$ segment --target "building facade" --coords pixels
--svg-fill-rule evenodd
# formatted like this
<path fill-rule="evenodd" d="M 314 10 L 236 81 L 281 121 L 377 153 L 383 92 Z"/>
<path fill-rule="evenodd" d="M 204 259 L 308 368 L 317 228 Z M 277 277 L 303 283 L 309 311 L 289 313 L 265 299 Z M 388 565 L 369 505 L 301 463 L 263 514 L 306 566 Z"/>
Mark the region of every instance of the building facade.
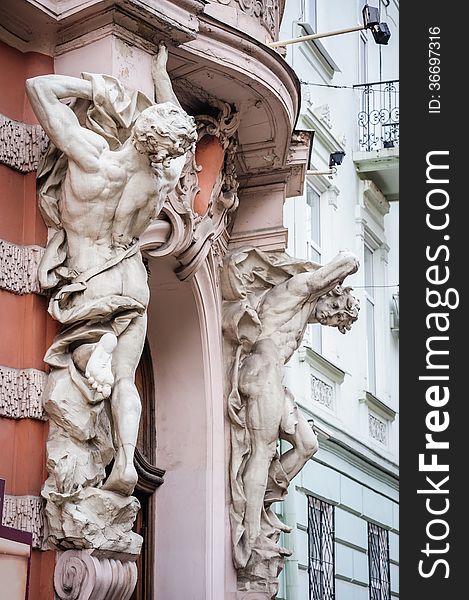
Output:
<path fill-rule="evenodd" d="M 322 449 L 293 482 L 294 488 L 280 509 L 283 521 L 295 529 L 283 542 L 294 549 L 280 581 L 279 598 L 344 598 L 361 598 L 369 585 L 379 590 L 387 574 L 383 548 L 389 548 L 392 593 L 397 593 L 397 359 L 398 301 L 393 297 L 397 275 L 396 129 L 392 124 L 384 151 L 368 134 L 360 149 L 355 126 L 359 90 L 336 90 L 315 85 L 367 83 L 396 76 L 384 50 L 381 57 L 369 47 L 361 63 L 357 36 L 289 49 L 286 58 L 267 43 L 303 31 L 298 20 L 326 30 L 358 22 L 360 6 L 333 11 L 327 2 L 302 6 L 264 0 L 107 0 L 5 0 L 1 6 L 0 49 L 0 310 L 2 337 L 0 348 L 0 476 L 5 482 L 2 525 L 32 533 L 32 549 L 28 581 L 29 599 L 84 598 L 90 590 L 108 585 L 107 597 L 171 600 L 245 600 L 272 597 L 272 591 L 241 585 L 233 561 L 229 476 L 231 455 L 223 343 L 222 278 L 225 256 L 245 246 L 266 253 L 288 251 L 293 256 L 326 264 L 343 247 L 358 255 L 363 268 L 350 280 L 362 305 L 360 318 L 347 336 L 310 327 L 305 344 L 287 365 L 285 379 L 308 418 L 313 417 Z M 137 89 L 153 101 L 152 59 L 163 40 L 170 53 L 167 68 L 178 101 L 197 123 L 197 144 L 161 214 L 139 238 L 150 289 L 147 336 L 135 379 L 143 406 L 134 462 L 139 478 L 134 494 L 141 506 L 132 529 L 144 539 L 139 557 L 97 550 L 84 535 L 62 545 L 53 539 L 44 501 L 44 481 L 58 470 L 45 448 L 57 422 L 43 395 L 49 371 L 43 357 L 61 328 L 48 313 L 49 295 L 38 283 L 38 268 L 51 239 L 37 202 L 37 175 L 42 173 L 49 142 L 26 96 L 25 80 L 42 75 L 104 74 L 118 79 L 126 93 Z M 346 159 L 333 178 L 306 175 L 306 169 L 326 170 L 330 152 L 346 151 Z M 398 4 L 382 5 L 396 45 Z M 322 584 L 308 597 L 308 579 L 316 571 Z M 75 502 L 62 481 L 59 491 Z"/>
<path fill-rule="evenodd" d="M 336 330 L 313 325 L 286 369 L 286 380 L 307 417 L 312 420 L 319 435 L 320 450 L 297 477 L 282 508 L 285 520 L 295 531 L 284 540 L 294 552 L 284 571 L 282 598 L 290 600 L 381 600 L 399 597 L 398 410 L 399 262 L 398 233 L 399 198 L 398 177 L 399 149 L 399 83 L 398 78 L 399 2 L 379 2 L 381 22 L 386 22 L 392 34 L 388 45 L 376 45 L 369 31 L 354 32 L 287 46 L 287 58 L 302 84 L 302 102 L 299 127 L 315 131 L 308 175 L 303 196 L 285 202 L 285 222 L 289 232 L 288 253 L 313 261 L 326 262 L 340 249 L 350 249 L 360 257 L 361 269 L 347 281 L 360 301 L 360 317 L 345 337 Z M 362 24 L 362 1 L 289 0 L 281 26 L 280 39 L 347 28 Z M 330 155 L 337 152 L 345 153 L 341 166 L 330 167 Z"/>

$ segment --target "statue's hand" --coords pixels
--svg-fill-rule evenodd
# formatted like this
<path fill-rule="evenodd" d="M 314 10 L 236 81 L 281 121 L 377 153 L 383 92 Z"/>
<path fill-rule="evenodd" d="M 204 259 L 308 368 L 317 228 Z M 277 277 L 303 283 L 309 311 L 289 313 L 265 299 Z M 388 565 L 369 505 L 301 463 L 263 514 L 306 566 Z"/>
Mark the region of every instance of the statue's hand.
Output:
<path fill-rule="evenodd" d="M 357 272 L 358 269 L 360 264 L 357 256 L 353 253 L 349 251 L 341 251 L 339 254 L 341 259 L 348 265 L 349 265 L 350 270 L 350 274 Z"/>
<path fill-rule="evenodd" d="M 159 44 L 158 53 L 152 57 L 152 76 L 154 80 L 158 78 L 160 71 L 166 72 L 166 68 L 168 57 L 168 51 L 166 46 L 164 42 L 160 40 Z"/>

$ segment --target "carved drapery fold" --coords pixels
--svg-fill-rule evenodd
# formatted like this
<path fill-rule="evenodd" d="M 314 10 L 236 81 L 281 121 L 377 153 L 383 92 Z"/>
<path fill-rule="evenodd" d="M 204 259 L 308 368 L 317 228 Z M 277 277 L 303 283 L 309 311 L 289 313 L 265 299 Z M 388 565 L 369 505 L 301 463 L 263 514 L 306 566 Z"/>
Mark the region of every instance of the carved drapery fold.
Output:
<path fill-rule="evenodd" d="M 31 293 L 40 293 L 37 271 L 39 263 L 44 253 L 44 248 L 36 245 L 18 245 L 4 240 L 0 240 L 0 289 L 4 289 L 13 293 L 20 295 Z"/>
<path fill-rule="evenodd" d="M 23 531 L 28 532 L 32 534 L 32 542 L 33 548 L 42 549 L 44 524 L 43 505 L 43 501 L 41 497 L 33 496 L 21 496 L 5 495 L 4 499 L 2 521 L 3 525 L 9 527 Z"/>
<path fill-rule="evenodd" d="M 23 173 L 27 173 L 36 170 L 41 156 L 45 150 L 49 140 L 41 126 L 36 124 L 29 124 L 11 119 L 1 114 L 0 115 L 0 163 L 12 168 Z"/>
<path fill-rule="evenodd" d="M 0 365 L 0 416 L 16 419 L 29 418 L 41 420 L 46 420 L 47 418 L 42 405 L 42 394 L 46 380 L 47 374 L 43 371 L 35 369 L 16 369 Z"/>

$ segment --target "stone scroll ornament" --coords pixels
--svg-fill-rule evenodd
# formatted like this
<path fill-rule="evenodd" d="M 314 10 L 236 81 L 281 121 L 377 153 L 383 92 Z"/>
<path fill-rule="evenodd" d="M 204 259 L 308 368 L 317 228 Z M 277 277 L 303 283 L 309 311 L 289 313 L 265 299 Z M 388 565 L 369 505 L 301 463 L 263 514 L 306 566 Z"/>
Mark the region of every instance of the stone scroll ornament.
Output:
<path fill-rule="evenodd" d="M 50 429 L 47 445 L 47 467 L 49 476 L 41 492 L 46 502 L 46 548 L 97 551 L 101 559 L 135 560 L 140 553 L 142 538 L 131 530 L 140 505 L 132 494 L 138 478 L 133 463 L 141 409 L 134 378 L 146 335 L 146 314 L 149 297 L 147 277 L 138 242 L 141 234 L 159 213 L 168 195 L 178 183 L 188 152 L 193 151 L 197 136 L 195 122 L 179 105 L 166 70 L 167 48 L 161 43 L 152 65 L 156 104 L 139 92 L 129 95 L 118 80 L 110 76 L 84 73 L 82 79 L 58 75 L 39 76 L 27 81 L 27 93 L 36 116 L 52 142 L 38 170 L 39 206 L 49 230 L 48 245 L 38 269 L 39 285 L 50 295 L 49 312 L 63 326 L 44 357 L 51 370 L 43 394 L 44 407 L 49 417 Z"/>
<path fill-rule="evenodd" d="M 228 389 L 228 411 L 231 427 L 231 449 L 230 472 L 231 503 L 230 514 L 234 564 L 237 570 L 239 592 L 254 593 L 254 597 L 275 598 L 278 588 L 278 576 L 289 552 L 278 544 L 280 534 L 291 530 L 274 514 L 271 505 L 285 497 L 290 482 L 318 449 L 317 438 L 303 415 L 299 412 L 292 393 L 283 384 L 283 368 L 300 344 L 308 322 L 336 327 L 344 334 L 358 317 L 359 303 L 351 294 L 351 288 L 342 286 L 344 279 L 358 269 L 357 257 L 348 252 L 342 252 L 325 265 L 301 261 L 279 252 L 266 253 L 253 247 L 245 247 L 231 251 L 225 256 L 221 279 L 223 299 L 223 323 Z M 278 439 L 289 441 L 293 448 L 280 456 L 277 452 Z"/>

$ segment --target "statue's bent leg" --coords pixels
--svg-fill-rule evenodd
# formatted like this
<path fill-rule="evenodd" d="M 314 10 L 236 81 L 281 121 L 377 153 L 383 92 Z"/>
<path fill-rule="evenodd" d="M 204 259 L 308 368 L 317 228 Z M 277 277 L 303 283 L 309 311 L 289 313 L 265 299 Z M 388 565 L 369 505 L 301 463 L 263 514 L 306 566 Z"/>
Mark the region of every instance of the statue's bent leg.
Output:
<path fill-rule="evenodd" d="M 115 379 L 111 399 L 111 408 L 115 438 L 116 454 L 114 465 L 111 473 L 104 485 L 104 489 L 111 490 L 126 495 L 132 494 L 138 478 L 133 462 L 138 433 L 141 410 L 141 401 L 135 383 L 135 374 L 142 352 L 146 335 L 147 319 L 145 315 L 140 317 L 136 317 L 124 332 L 119 336 L 117 345 L 112 358 L 113 371 Z"/>
<path fill-rule="evenodd" d="M 315 454 L 318 449 L 318 442 L 316 436 L 308 422 L 302 414 L 298 412 L 298 421 L 294 435 L 283 432 L 279 433 L 281 438 L 291 443 L 293 447 L 280 457 L 280 461 L 289 481 L 290 481 L 298 474 L 309 459 Z"/>

